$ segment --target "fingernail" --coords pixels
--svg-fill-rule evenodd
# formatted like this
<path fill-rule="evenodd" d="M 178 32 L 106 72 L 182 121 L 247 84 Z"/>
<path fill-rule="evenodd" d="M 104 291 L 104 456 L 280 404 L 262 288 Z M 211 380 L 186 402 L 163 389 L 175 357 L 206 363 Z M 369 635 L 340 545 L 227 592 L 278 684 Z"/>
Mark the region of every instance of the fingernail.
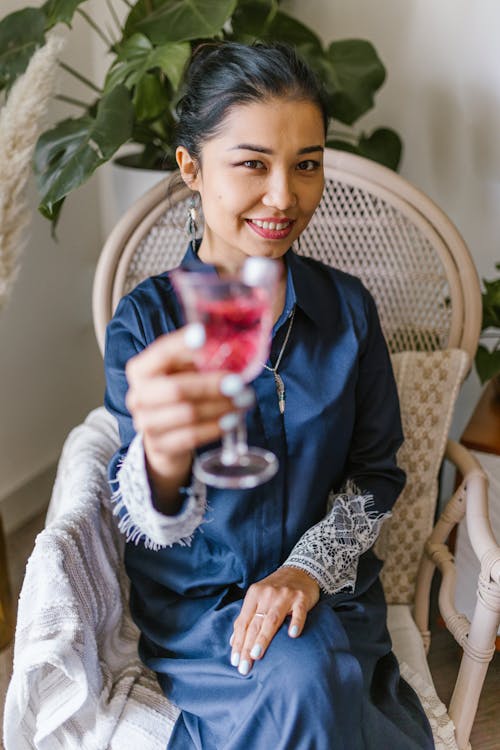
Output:
<path fill-rule="evenodd" d="M 219 419 L 219 425 L 222 430 L 227 431 L 233 429 L 238 425 L 239 421 L 239 415 L 233 412 L 232 412 L 225 415 Z"/>
<path fill-rule="evenodd" d="M 229 397 L 233 397 L 238 394 L 242 392 L 245 387 L 244 381 L 239 375 L 235 374 L 230 374 L 223 377 L 220 384 L 220 392 L 224 395 Z"/>
<path fill-rule="evenodd" d="M 257 659 L 260 655 L 262 651 L 262 648 L 260 644 L 255 644 L 252 649 L 250 653 L 250 655 L 253 659 Z"/>
<path fill-rule="evenodd" d="M 299 631 L 299 627 L 297 625 L 293 625 L 290 629 L 289 633 L 291 637 L 295 637 L 297 636 Z"/>
<path fill-rule="evenodd" d="M 243 660 L 239 666 L 238 670 L 240 674 L 246 676 L 250 670 L 250 665 L 249 661 L 245 660 Z"/>
<path fill-rule="evenodd" d="M 204 344 L 206 339 L 206 335 L 204 327 L 201 323 L 192 323 L 187 326 L 184 333 L 184 342 L 186 347 L 193 350 L 201 348 Z"/>
<path fill-rule="evenodd" d="M 231 646 L 233 645 L 234 637 L 234 633 L 233 633 L 230 638 L 229 645 Z"/>
<path fill-rule="evenodd" d="M 236 668 L 239 664 L 240 658 L 240 654 L 239 652 L 235 652 L 231 654 L 231 665 Z"/>
<path fill-rule="evenodd" d="M 252 389 L 247 387 L 240 393 L 236 394 L 233 398 L 233 403 L 236 408 L 241 409 L 246 409 L 251 407 L 255 402 L 255 397 L 254 393 Z"/>

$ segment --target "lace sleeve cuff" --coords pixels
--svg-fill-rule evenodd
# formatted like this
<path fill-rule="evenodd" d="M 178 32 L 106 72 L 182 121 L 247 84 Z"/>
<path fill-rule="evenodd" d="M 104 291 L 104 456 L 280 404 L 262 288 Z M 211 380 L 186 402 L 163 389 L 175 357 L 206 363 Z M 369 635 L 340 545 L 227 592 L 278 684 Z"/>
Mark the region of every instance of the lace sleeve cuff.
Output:
<path fill-rule="evenodd" d="M 189 545 L 195 531 L 202 521 L 206 508 L 206 486 L 194 478 L 190 487 L 181 488 L 181 492 L 185 497 L 181 510 L 174 516 L 165 515 L 156 510 L 153 504 L 151 489 L 146 468 L 142 436 L 138 433 L 132 441 L 128 451 L 118 470 L 115 482 L 118 486 L 113 493 L 114 513 L 120 517 L 119 530 L 126 535 L 127 542 L 131 541 L 137 544 L 142 541 L 146 548 L 157 550 L 174 544 Z"/>
<path fill-rule="evenodd" d="M 352 593 L 355 587 L 359 557 L 373 545 L 380 531 L 381 525 L 390 513 L 381 514 L 369 509 L 373 504 L 373 496 L 363 494 L 350 483 L 345 491 L 338 494 L 330 493 L 328 505 L 329 511 L 324 519 L 307 531 L 300 539 L 285 562 L 284 566 L 302 569 L 316 580 L 323 592 L 329 595 L 345 591 Z"/>

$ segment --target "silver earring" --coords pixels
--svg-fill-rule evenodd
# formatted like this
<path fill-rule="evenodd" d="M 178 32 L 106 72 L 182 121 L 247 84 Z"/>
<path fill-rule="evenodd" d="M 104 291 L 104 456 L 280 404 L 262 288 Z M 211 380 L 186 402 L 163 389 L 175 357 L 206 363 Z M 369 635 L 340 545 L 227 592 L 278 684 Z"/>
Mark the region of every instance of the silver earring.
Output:
<path fill-rule="evenodd" d="M 198 226 L 197 224 L 198 214 L 196 204 L 196 199 L 194 193 L 191 197 L 189 202 L 188 213 L 186 224 L 186 232 L 190 240 L 191 245 L 193 252 L 196 252 L 196 243 Z"/>

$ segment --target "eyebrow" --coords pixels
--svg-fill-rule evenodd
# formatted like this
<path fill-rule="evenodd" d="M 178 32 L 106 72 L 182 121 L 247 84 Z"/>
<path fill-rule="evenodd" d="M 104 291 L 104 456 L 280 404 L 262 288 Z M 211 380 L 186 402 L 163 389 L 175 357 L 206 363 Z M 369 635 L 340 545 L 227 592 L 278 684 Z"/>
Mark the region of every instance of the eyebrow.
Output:
<path fill-rule="evenodd" d="M 274 153 L 271 149 L 261 146 L 253 144 L 239 144 L 227 150 L 247 150 L 270 155 Z M 313 146 L 308 146 L 301 149 L 297 152 L 300 155 L 317 152 L 323 152 L 325 148 L 321 145 L 311 145 Z"/>

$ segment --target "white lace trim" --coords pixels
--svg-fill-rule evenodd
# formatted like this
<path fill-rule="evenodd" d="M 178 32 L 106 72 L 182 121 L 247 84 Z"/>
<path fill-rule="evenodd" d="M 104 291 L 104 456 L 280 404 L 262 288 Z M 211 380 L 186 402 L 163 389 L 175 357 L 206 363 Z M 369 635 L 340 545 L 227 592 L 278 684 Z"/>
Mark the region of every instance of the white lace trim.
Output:
<path fill-rule="evenodd" d="M 422 676 L 410 668 L 405 662 L 400 662 L 400 671 L 401 675 L 406 681 L 416 692 L 431 726 L 435 746 L 435 750 L 458 750 L 455 733 L 455 728 L 453 722 L 449 716 L 445 705 L 441 702 L 436 693 L 434 688 L 425 681 Z"/>
<path fill-rule="evenodd" d="M 171 546 L 175 543 L 190 546 L 194 532 L 202 522 L 206 509 L 206 486 L 194 478 L 191 486 L 182 490 L 187 499 L 181 512 L 173 516 L 164 515 L 155 509 L 145 463 L 145 457 L 142 436 L 138 433 L 131 442 L 129 449 L 118 470 L 115 482 L 119 485 L 113 493 L 114 514 L 118 515 L 125 511 L 119 522 L 119 530 L 126 535 L 127 542 L 134 542 L 137 546 L 142 540 L 146 548 L 156 550 Z"/>
<path fill-rule="evenodd" d="M 373 496 L 361 492 L 352 481 L 348 481 L 341 493 L 330 493 L 327 506 L 327 516 L 303 534 L 285 562 L 283 566 L 298 568 L 306 572 L 317 581 L 323 591 L 329 595 L 345 591 L 352 593 L 355 587 L 359 557 L 374 544 L 384 520 L 392 514 L 388 513 L 381 514 L 374 510 L 368 510 L 373 504 Z"/>

